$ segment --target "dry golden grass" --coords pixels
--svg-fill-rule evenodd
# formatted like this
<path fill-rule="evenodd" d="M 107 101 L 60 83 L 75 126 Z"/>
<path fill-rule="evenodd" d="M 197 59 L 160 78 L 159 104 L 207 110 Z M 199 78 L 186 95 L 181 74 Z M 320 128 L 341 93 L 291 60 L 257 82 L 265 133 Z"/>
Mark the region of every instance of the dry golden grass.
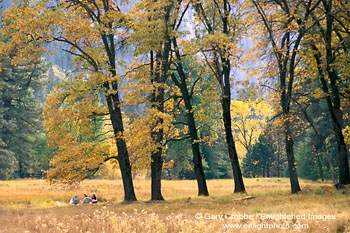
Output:
<path fill-rule="evenodd" d="M 139 202 L 128 204 L 121 203 L 123 198 L 122 184 L 120 180 L 86 180 L 79 187 L 51 186 L 44 180 L 30 180 L 0 181 L 0 232 L 10 233 L 15 232 L 104 232 L 286 232 L 276 227 L 286 226 L 295 227 L 292 232 L 350 232 L 350 190 L 340 191 L 332 189 L 330 184 L 307 181 L 301 181 L 303 192 L 295 196 L 289 193 L 289 180 L 284 178 L 261 178 L 257 179 L 245 179 L 246 187 L 248 194 L 233 194 L 233 180 L 212 180 L 208 181 L 210 197 L 197 197 L 196 181 L 163 181 L 163 195 L 167 201 L 161 202 L 148 202 L 150 195 L 150 180 L 136 179 L 134 183 Z M 55 201 L 67 203 L 74 194 L 82 197 L 84 192 L 90 195 L 94 191 L 101 200 L 98 205 L 83 205 L 58 207 Z M 276 219 L 280 214 L 306 216 L 306 219 Z M 309 214 L 320 216 L 326 215 L 335 219 L 324 220 L 309 219 Z M 229 215 L 238 218 L 240 213 L 251 216 L 251 220 L 229 219 Z M 261 219 L 262 213 L 273 214 L 275 219 Z M 233 224 L 247 224 L 245 229 L 228 229 L 239 226 Z M 249 195 L 256 198 L 240 201 L 235 200 Z M 221 216 L 223 220 L 213 219 Z"/>

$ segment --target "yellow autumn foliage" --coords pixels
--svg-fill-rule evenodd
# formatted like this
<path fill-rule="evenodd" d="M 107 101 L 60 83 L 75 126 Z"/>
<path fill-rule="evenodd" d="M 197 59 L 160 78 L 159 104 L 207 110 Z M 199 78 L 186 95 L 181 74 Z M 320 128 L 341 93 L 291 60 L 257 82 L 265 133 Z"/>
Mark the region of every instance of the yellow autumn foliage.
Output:
<path fill-rule="evenodd" d="M 273 111 L 271 105 L 264 101 L 255 101 L 251 100 L 247 101 L 241 101 L 237 100 L 231 102 L 231 110 L 232 124 L 235 140 L 240 143 L 236 144 L 238 153 L 241 158 L 244 157 L 247 152 L 251 147 L 256 142 L 266 126 L 268 121 L 272 116 Z"/>

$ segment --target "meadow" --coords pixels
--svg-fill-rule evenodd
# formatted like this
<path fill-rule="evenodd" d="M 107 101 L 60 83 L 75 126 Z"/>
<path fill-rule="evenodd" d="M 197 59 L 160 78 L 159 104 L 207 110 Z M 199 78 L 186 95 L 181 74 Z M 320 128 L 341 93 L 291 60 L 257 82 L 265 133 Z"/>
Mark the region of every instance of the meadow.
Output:
<path fill-rule="evenodd" d="M 335 190 L 330 183 L 315 182 L 300 180 L 302 191 L 299 195 L 290 195 L 290 187 L 288 178 L 254 178 L 245 180 L 247 194 L 233 194 L 233 180 L 209 180 L 208 185 L 210 197 L 197 197 L 196 181 L 183 180 L 179 181 L 164 180 L 162 184 L 163 194 L 166 201 L 160 202 L 150 202 L 150 180 L 144 179 L 135 179 L 134 184 L 137 197 L 139 201 L 134 203 L 123 203 L 123 188 L 120 180 L 87 180 L 76 186 L 49 185 L 46 180 L 26 180 L 0 181 L 0 232 L 12 233 L 23 232 L 92 232 L 224 232 L 350 232 L 350 190 Z M 72 196 L 77 195 L 81 198 L 85 192 L 90 195 L 94 192 L 99 197 L 99 203 L 95 205 L 87 204 L 81 204 L 74 206 L 67 204 Z M 65 204 L 59 207 L 56 201 Z"/>

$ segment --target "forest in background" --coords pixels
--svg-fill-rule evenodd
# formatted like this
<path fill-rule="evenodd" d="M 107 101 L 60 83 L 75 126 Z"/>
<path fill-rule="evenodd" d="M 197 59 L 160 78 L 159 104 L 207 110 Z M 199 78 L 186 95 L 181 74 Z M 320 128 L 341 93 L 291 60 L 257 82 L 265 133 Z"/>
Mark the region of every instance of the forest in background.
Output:
<path fill-rule="evenodd" d="M 339 187 L 350 183 L 348 150 L 350 141 L 349 114 L 349 90 L 350 4 L 342 1 L 327 0 L 271 1 L 159 1 L 111 2 L 105 0 L 52 2 L 43 0 L 34 2 L 22 1 L 2 13 L 1 51 L 1 100 L 0 177 L 6 179 L 47 176 L 51 181 L 73 183 L 88 178 L 110 174 L 119 168 L 123 181 L 126 200 L 134 200 L 132 175 L 143 174 L 152 178 L 152 199 L 161 199 L 161 179 L 197 179 L 199 195 L 208 195 L 205 179 L 234 178 L 236 191 L 245 192 L 242 176 L 251 177 L 290 177 L 292 194 L 300 191 L 298 177 L 315 180 L 331 179 Z M 72 65 L 49 64 L 48 52 L 61 57 L 59 49 L 70 55 L 61 64 L 71 60 Z M 246 40 L 251 40 L 253 45 L 247 46 Z"/>

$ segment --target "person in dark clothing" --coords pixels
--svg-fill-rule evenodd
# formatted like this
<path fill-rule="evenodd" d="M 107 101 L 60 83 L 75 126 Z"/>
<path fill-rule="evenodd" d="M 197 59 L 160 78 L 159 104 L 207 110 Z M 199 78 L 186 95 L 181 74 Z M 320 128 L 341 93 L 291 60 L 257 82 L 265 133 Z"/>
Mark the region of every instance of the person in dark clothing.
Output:
<path fill-rule="evenodd" d="M 93 204 L 96 204 L 97 202 L 97 198 L 95 194 L 96 193 L 93 193 L 91 199 Z"/>

